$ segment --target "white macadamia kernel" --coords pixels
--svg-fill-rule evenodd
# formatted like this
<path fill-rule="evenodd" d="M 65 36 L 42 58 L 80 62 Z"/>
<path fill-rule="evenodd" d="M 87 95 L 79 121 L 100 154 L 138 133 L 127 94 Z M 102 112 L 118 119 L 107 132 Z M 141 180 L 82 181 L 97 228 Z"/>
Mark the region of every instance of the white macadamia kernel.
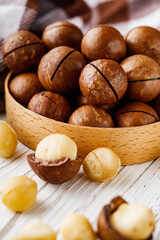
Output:
<path fill-rule="evenodd" d="M 110 216 L 110 220 L 115 229 L 123 236 L 127 238 L 135 240 L 139 239 L 146 239 L 150 236 L 153 231 L 155 227 L 155 222 L 154 217 L 152 212 L 149 208 L 142 204 L 136 203 L 130 204 L 124 203 L 119 206 L 119 208 Z"/>
<path fill-rule="evenodd" d="M 32 220 L 28 223 L 13 237 L 9 240 L 56 240 L 56 236 L 57 236 L 55 232 L 46 224 L 42 222 L 42 221 L 38 219 L 33 219 L 35 220 Z"/>
<path fill-rule="evenodd" d="M 71 160 L 75 160 L 77 156 L 77 147 L 75 142 L 70 138 L 65 135 L 61 134 L 53 134 L 46 137 L 42 140 L 41 140 L 37 146 L 35 153 L 35 157 L 40 160 L 43 160 L 52 161 L 66 157 L 70 158 Z"/>
<path fill-rule="evenodd" d="M 83 169 L 86 175 L 91 179 L 95 181 L 104 181 L 109 179 L 113 179 L 117 174 L 119 170 L 121 163 L 120 159 L 119 158 L 116 153 L 114 153 L 111 149 L 107 148 L 97 148 L 89 153 L 85 158 L 83 162 Z"/>
<path fill-rule="evenodd" d="M 82 215 L 74 213 L 75 214 L 71 214 L 68 216 L 66 216 L 63 220 L 61 224 L 60 232 L 62 235 L 64 240 L 96 240 L 96 235 L 93 230 L 88 220 Z"/>

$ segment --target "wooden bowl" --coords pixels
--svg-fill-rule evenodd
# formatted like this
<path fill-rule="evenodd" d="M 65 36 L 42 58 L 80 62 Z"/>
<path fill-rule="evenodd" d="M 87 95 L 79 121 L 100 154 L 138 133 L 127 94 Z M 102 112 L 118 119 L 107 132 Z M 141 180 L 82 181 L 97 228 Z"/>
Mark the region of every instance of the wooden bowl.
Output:
<path fill-rule="evenodd" d="M 10 72 L 6 78 L 5 85 L 6 102 L 6 106 L 7 122 L 14 128 L 18 135 L 19 140 L 23 143 L 30 148 L 34 150 L 39 142 L 41 140 L 48 135 L 55 133 L 60 133 L 65 134 L 70 137 L 76 142 L 78 149 L 78 153 L 84 157 L 92 150 L 99 147 L 106 147 L 110 148 L 117 153 L 123 165 L 128 165 L 140 163 L 154 159 L 160 157 L 160 122 L 138 127 L 110 128 L 102 128 L 86 127 L 70 125 L 66 123 L 59 122 L 42 116 L 35 113 L 27 109 L 18 103 L 11 95 L 8 88 L 8 83 L 11 78 L 12 73 Z"/>

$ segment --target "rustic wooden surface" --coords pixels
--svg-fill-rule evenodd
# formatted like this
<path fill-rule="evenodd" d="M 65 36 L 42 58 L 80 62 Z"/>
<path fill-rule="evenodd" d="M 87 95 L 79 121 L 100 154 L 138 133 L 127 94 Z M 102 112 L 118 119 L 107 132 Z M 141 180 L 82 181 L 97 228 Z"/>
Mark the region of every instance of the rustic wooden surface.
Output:
<path fill-rule="evenodd" d="M 34 218 L 39 218 L 50 225 L 56 231 L 59 229 L 60 223 L 63 217 L 70 213 L 77 212 L 85 215 L 89 220 L 96 231 L 97 217 L 102 207 L 111 200 L 114 196 L 121 195 L 129 202 L 140 202 L 149 206 L 154 212 L 156 220 L 156 227 L 153 240 L 160 240 L 160 159 L 155 160 L 137 165 L 122 167 L 114 180 L 101 183 L 98 183 L 88 180 L 84 174 L 82 168 L 76 177 L 67 183 L 60 185 L 54 185 L 48 184 L 39 179 L 32 171 L 27 163 L 26 158 L 27 154 L 31 153 L 32 151 L 19 142 L 15 153 L 10 159 L 4 159 L 0 158 L 0 192 L 3 182 L 12 176 L 25 175 L 35 180 L 38 185 L 38 191 L 37 200 L 34 206 L 29 210 L 21 214 L 12 212 L 3 205 L 0 200 L 0 240 L 7 240 L 11 237 L 29 221 Z M 0 115 L 0 120 L 5 120 L 5 115 Z"/>
<path fill-rule="evenodd" d="M 6 105 L 7 116 L 7 120 L 17 133 L 20 141 L 30 148 L 35 149 L 40 140 L 41 140 L 46 136 L 52 133 L 61 133 L 65 134 L 70 137 L 76 142 L 81 156 L 85 156 L 92 150 L 98 147 L 108 147 L 115 151 L 121 159 L 122 165 L 127 165 L 144 162 L 150 160 L 160 157 L 160 153 L 159 149 L 160 143 L 160 122 L 138 127 L 120 128 L 103 128 L 83 127 L 79 126 L 71 125 L 53 120 L 42 116 L 35 113 L 25 108 L 18 103 L 10 94 L 8 90 L 8 82 L 10 78 L 11 73 L 10 72 L 6 79 L 5 83 Z"/>

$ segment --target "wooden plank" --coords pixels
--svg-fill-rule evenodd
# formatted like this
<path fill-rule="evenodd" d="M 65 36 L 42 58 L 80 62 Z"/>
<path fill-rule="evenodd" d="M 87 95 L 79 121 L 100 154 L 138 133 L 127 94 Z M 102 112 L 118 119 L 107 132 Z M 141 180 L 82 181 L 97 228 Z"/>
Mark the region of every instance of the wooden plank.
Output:
<path fill-rule="evenodd" d="M 32 178 L 37 182 L 39 191 L 36 203 L 31 209 L 22 214 L 16 214 L 9 211 L 1 202 L 0 207 L 0 214 L 3 218 L 3 222 L 0 224 L 1 238 L 7 239 L 13 235 L 28 221 L 33 218 L 38 217 L 48 223 L 56 230 L 58 230 L 61 221 L 64 216 L 72 212 L 78 212 L 83 214 L 91 221 L 96 231 L 96 224 L 98 215 L 103 205 L 107 204 L 114 196 L 119 195 L 125 196 L 126 200 L 133 202 L 134 198 L 132 199 L 134 192 L 139 192 L 139 198 L 142 202 L 146 202 L 147 194 L 144 194 L 144 190 L 148 192 L 148 187 L 152 183 L 152 179 L 148 180 L 145 188 L 136 186 L 139 182 L 145 182 L 151 168 L 151 174 L 156 171 L 159 161 L 155 161 L 133 166 L 122 167 L 118 175 L 114 180 L 101 183 L 93 182 L 87 179 L 83 172 L 82 168 L 76 177 L 67 183 L 60 185 L 56 185 L 46 184 L 35 175 L 30 169 L 26 161 L 26 156 L 31 150 L 17 157 L 17 159 L 13 161 L 8 165 L 3 167 L 3 174 L 0 169 L 0 187 L 8 177 L 19 175 L 20 172 Z M 18 147 L 19 148 L 26 152 L 27 148 L 23 148 L 19 142 Z M 155 186 L 157 184 L 154 178 Z M 153 194 L 157 194 L 155 190 Z M 152 210 L 156 212 L 156 208 Z M 150 203 L 151 203 L 152 198 L 151 196 Z"/>

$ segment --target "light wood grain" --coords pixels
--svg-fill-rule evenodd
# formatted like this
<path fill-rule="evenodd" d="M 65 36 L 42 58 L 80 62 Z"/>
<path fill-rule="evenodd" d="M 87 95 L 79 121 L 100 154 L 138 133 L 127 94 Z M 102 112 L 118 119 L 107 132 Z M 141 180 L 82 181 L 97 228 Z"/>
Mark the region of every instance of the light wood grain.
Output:
<path fill-rule="evenodd" d="M 77 176 L 67 183 L 60 185 L 54 185 L 45 183 L 36 176 L 30 168 L 26 160 L 26 155 L 33 151 L 19 143 L 17 149 L 14 155 L 8 159 L 4 159 L 0 158 L 0 162 L 6 163 L 0 170 L 0 190 L 4 182 L 4 181 L 13 176 L 24 175 L 30 177 L 38 183 L 38 194 L 36 204 L 30 209 L 23 213 L 13 213 L 3 205 L 0 200 L 0 215 L 2 220 L 0 222 L 0 239 L 4 240 L 8 240 L 21 228 L 29 221 L 34 218 L 39 218 L 51 226 L 54 230 L 58 231 L 62 220 L 68 214 L 75 212 L 83 214 L 89 219 L 95 230 L 97 229 L 97 218 L 101 208 L 117 195 L 121 195 L 129 202 L 138 202 L 143 203 L 152 209 L 156 218 L 156 229 L 154 235 L 154 240 L 159 240 L 160 228 L 160 211 L 159 213 L 160 203 L 159 178 L 160 174 L 160 159 L 137 165 L 122 167 L 115 179 L 101 183 L 91 182 L 84 174 L 81 167 L 80 171 Z"/>
<path fill-rule="evenodd" d="M 79 152 L 82 156 L 86 156 L 90 151 L 98 147 L 108 147 L 115 151 L 121 159 L 122 165 L 127 165 L 139 163 L 146 161 L 152 160 L 160 156 L 159 145 L 160 147 L 160 122 L 139 127 L 119 128 L 102 128 L 84 127 L 71 125 L 53 120 L 42 116 L 35 113 L 25 108 L 17 102 L 14 99 L 9 92 L 8 87 L 8 82 L 11 76 L 10 72 L 6 79 L 5 83 L 6 105 L 7 120 L 10 125 L 14 128 L 18 135 L 20 141 L 30 148 L 35 149 L 40 140 L 52 133 L 60 133 L 65 134 L 73 139 L 77 144 Z"/>

